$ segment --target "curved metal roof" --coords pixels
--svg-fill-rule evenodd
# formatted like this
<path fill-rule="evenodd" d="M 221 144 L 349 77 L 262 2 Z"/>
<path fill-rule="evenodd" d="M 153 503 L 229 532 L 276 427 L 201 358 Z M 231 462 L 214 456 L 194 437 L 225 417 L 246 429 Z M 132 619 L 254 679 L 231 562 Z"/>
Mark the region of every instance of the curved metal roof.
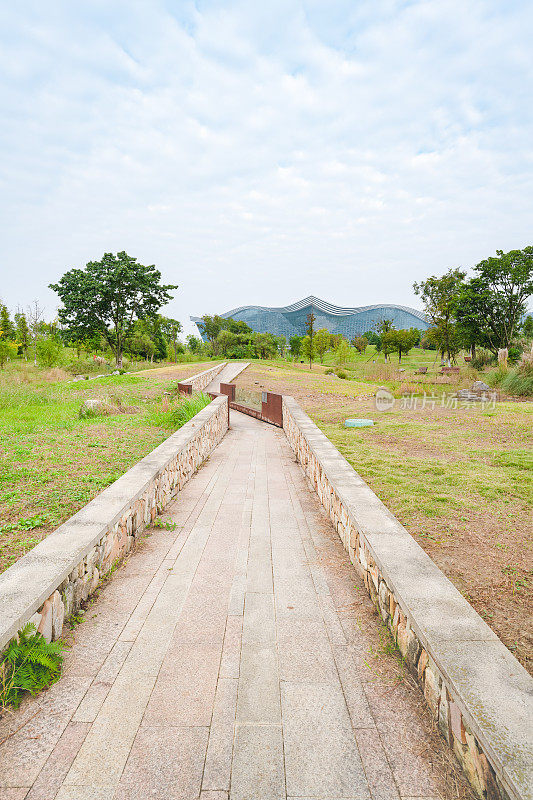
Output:
<path fill-rule="evenodd" d="M 222 318 L 229 318 L 238 313 L 249 310 L 255 310 L 267 312 L 289 313 L 298 311 L 310 306 L 327 313 L 340 316 L 352 315 L 371 310 L 387 308 L 398 309 L 408 312 L 425 322 L 427 321 L 426 316 L 423 312 L 413 308 L 395 304 L 390 304 L 384 303 L 351 308 L 345 308 L 336 306 L 320 299 L 314 296 L 310 296 L 292 304 L 282 307 L 267 307 L 255 305 L 251 305 L 235 308 L 220 315 Z"/>

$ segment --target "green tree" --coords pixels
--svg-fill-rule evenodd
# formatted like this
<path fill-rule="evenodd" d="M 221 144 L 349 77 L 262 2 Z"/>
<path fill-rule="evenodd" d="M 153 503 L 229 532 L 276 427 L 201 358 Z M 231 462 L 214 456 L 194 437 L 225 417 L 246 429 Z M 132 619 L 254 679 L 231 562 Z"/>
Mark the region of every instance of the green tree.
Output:
<path fill-rule="evenodd" d="M 336 350 L 335 355 L 335 360 L 336 364 L 344 366 L 350 363 L 353 363 L 355 356 L 355 354 L 353 350 L 350 346 L 348 341 L 343 338 Z"/>
<path fill-rule="evenodd" d="M 9 311 L 6 305 L 0 304 L 0 338 L 11 341 L 15 341 L 15 327 L 10 317 Z"/>
<path fill-rule="evenodd" d="M 269 333 L 255 333 L 253 336 L 253 341 L 256 354 L 259 358 L 265 359 L 274 357 L 277 351 L 277 347 L 274 336 Z"/>
<path fill-rule="evenodd" d="M 377 322 L 375 326 L 379 340 L 379 345 L 376 345 L 378 350 L 383 353 L 385 361 L 387 361 L 389 353 L 392 351 L 389 346 L 387 339 L 385 335 L 394 329 L 393 322 L 391 319 L 383 318 Z"/>
<path fill-rule="evenodd" d="M 316 358 L 315 341 L 314 342 L 315 337 L 311 338 L 308 334 L 304 337 L 302 337 L 301 345 L 300 349 L 300 353 L 303 358 L 311 363 Z"/>
<path fill-rule="evenodd" d="M 48 335 L 38 339 L 36 343 L 37 356 L 39 364 L 46 367 L 54 367 L 61 363 L 62 357 L 63 346 L 59 338 L 55 336 Z"/>
<path fill-rule="evenodd" d="M 225 358 L 228 356 L 228 352 L 230 348 L 234 347 L 237 342 L 237 335 L 226 329 L 222 329 L 219 333 L 215 342 L 217 355 L 218 354 Z"/>
<path fill-rule="evenodd" d="M 223 318 L 217 315 L 213 316 L 205 315 L 201 318 L 201 322 L 197 326 L 202 334 L 213 345 L 223 327 Z"/>
<path fill-rule="evenodd" d="M 278 335 L 273 337 L 277 345 L 278 354 L 284 359 L 287 346 L 287 341 L 285 335 Z"/>
<path fill-rule="evenodd" d="M 373 331 L 368 331 L 363 334 L 363 338 L 365 338 L 369 344 L 374 345 L 379 348 L 381 344 L 380 336 L 375 332 Z"/>
<path fill-rule="evenodd" d="M 352 339 L 351 344 L 356 348 L 359 353 L 364 353 L 369 343 L 367 338 L 364 336 L 357 336 Z"/>
<path fill-rule="evenodd" d="M 329 332 L 326 328 L 322 328 L 317 331 L 314 337 L 314 344 L 316 352 L 320 358 L 320 362 L 323 363 L 324 356 L 326 352 L 330 349 L 331 345 L 331 336 Z"/>
<path fill-rule="evenodd" d="M 294 335 L 289 338 L 289 348 L 292 355 L 296 358 L 300 355 L 303 336 Z"/>
<path fill-rule="evenodd" d="M 315 357 L 316 350 L 314 343 L 314 323 L 316 319 L 315 315 L 311 312 L 312 313 L 307 314 L 306 321 L 307 336 L 309 336 L 310 342 L 308 349 L 308 353 L 309 363 L 310 369 L 312 369 L 312 362 Z"/>
<path fill-rule="evenodd" d="M 406 355 L 412 347 L 414 347 L 419 338 L 419 333 L 417 329 L 412 328 L 408 329 L 392 330 L 384 334 L 382 339 L 386 340 L 391 350 L 398 353 L 399 363 L 401 363 L 402 355 Z"/>
<path fill-rule="evenodd" d="M 421 296 L 427 315 L 430 319 L 436 332 L 436 337 L 441 353 L 446 355 L 449 366 L 459 349 L 456 319 L 456 313 L 460 297 L 464 284 L 465 272 L 459 269 L 451 269 L 440 277 L 432 276 L 419 283 L 414 283 L 413 287 L 416 294 Z"/>
<path fill-rule="evenodd" d="M 500 349 L 510 347 L 519 328 L 521 319 L 526 311 L 528 299 L 533 292 L 533 246 L 529 246 L 521 250 L 514 250 L 507 253 L 496 251 L 496 256 L 483 260 L 474 267 L 475 275 L 462 289 L 456 311 L 462 330 L 467 331 L 477 344 L 488 347 L 494 354 Z"/>
<path fill-rule="evenodd" d="M 15 313 L 14 317 L 16 330 L 16 340 L 21 350 L 24 358 L 27 358 L 27 352 L 30 342 L 30 332 L 25 314 L 20 310 Z"/>
<path fill-rule="evenodd" d="M 202 340 L 195 336 L 190 334 L 186 338 L 186 342 L 187 346 L 192 353 L 197 353 L 201 350 L 202 346 Z"/>
<path fill-rule="evenodd" d="M 525 319 L 522 327 L 522 331 L 523 335 L 527 338 L 533 338 L 533 315 L 528 315 Z"/>
<path fill-rule="evenodd" d="M 13 345 L 9 340 L 0 337 L 0 368 L 3 369 L 5 365 L 8 360 L 14 357 L 16 351 Z"/>
<path fill-rule="evenodd" d="M 115 357 L 117 366 L 121 367 L 125 342 L 132 329 L 135 320 L 153 317 L 162 305 L 171 300 L 170 290 L 179 288 L 175 285 L 161 285 L 161 274 L 155 267 L 139 264 L 135 258 L 122 251 L 117 254 L 105 253 L 101 261 L 89 262 L 84 269 L 73 268 L 64 274 L 59 283 L 49 285 L 61 298 L 63 305 L 59 312 L 59 319 L 67 326 L 85 330 L 89 335 L 99 331 L 104 335 Z"/>
<path fill-rule="evenodd" d="M 139 324 L 135 324 L 128 337 L 125 343 L 124 350 L 130 354 L 138 358 L 142 357 L 146 360 L 152 360 L 156 351 L 156 345 L 146 328 Z"/>

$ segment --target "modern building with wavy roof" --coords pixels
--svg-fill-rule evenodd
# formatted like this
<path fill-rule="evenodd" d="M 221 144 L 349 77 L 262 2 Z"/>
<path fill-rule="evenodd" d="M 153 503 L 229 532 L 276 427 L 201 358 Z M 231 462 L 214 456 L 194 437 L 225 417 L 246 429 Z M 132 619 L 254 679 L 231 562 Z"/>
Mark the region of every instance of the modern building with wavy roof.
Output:
<path fill-rule="evenodd" d="M 349 339 L 375 329 L 377 323 L 384 319 L 392 320 L 394 327 L 400 329 L 417 328 L 424 332 L 430 325 L 424 313 L 409 307 L 392 304 L 380 304 L 349 308 L 338 307 L 313 296 L 309 296 L 299 301 L 284 307 L 242 306 L 223 313 L 221 317 L 244 321 L 253 330 L 260 333 L 267 332 L 277 335 L 284 335 L 288 341 L 292 335 L 305 335 L 307 314 L 312 313 L 316 316 L 315 329 L 325 328 L 334 334 L 341 334 Z M 201 317 L 191 317 L 191 321 L 201 324 Z"/>

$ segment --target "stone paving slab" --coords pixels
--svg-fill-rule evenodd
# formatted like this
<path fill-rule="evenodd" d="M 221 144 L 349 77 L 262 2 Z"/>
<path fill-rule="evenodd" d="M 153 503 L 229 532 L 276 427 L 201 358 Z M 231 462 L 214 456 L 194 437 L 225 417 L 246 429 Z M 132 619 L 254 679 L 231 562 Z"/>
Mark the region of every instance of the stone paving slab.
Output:
<path fill-rule="evenodd" d="M 435 762 L 424 753 L 436 743 L 428 720 L 409 691 L 380 676 L 380 665 L 374 667 L 379 623 L 365 592 L 296 462 L 282 431 L 232 411 L 232 429 L 164 514 L 180 526 L 176 531 L 153 530 L 117 572 L 76 631 L 61 681 L 38 698 L 25 700 L 20 710 L 0 724 L 0 739 L 14 732 L 0 748 L 0 800 L 199 800 L 406 800 L 410 798 L 456 798 Z"/>

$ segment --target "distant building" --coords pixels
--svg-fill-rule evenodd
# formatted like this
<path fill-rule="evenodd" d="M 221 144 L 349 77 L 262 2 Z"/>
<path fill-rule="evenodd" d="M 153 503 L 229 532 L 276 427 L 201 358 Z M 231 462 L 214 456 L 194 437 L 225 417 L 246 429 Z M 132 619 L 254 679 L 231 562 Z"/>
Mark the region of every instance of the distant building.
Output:
<path fill-rule="evenodd" d="M 316 318 L 314 325 L 315 330 L 325 328 L 334 334 L 341 334 L 349 339 L 375 329 L 377 323 L 384 319 L 391 319 L 396 329 L 407 329 L 413 327 L 423 331 L 428 330 L 429 324 L 424 313 L 413 308 L 392 304 L 381 304 L 350 308 L 341 308 L 311 296 L 285 307 L 273 308 L 258 306 L 246 306 L 233 309 L 219 316 L 243 321 L 253 330 L 260 333 L 269 332 L 275 335 L 284 335 L 288 341 L 292 335 L 306 335 L 306 316 L 312 312 Z M 191 317 L 191 321 L 201 324 L 201 317 Z"/>

